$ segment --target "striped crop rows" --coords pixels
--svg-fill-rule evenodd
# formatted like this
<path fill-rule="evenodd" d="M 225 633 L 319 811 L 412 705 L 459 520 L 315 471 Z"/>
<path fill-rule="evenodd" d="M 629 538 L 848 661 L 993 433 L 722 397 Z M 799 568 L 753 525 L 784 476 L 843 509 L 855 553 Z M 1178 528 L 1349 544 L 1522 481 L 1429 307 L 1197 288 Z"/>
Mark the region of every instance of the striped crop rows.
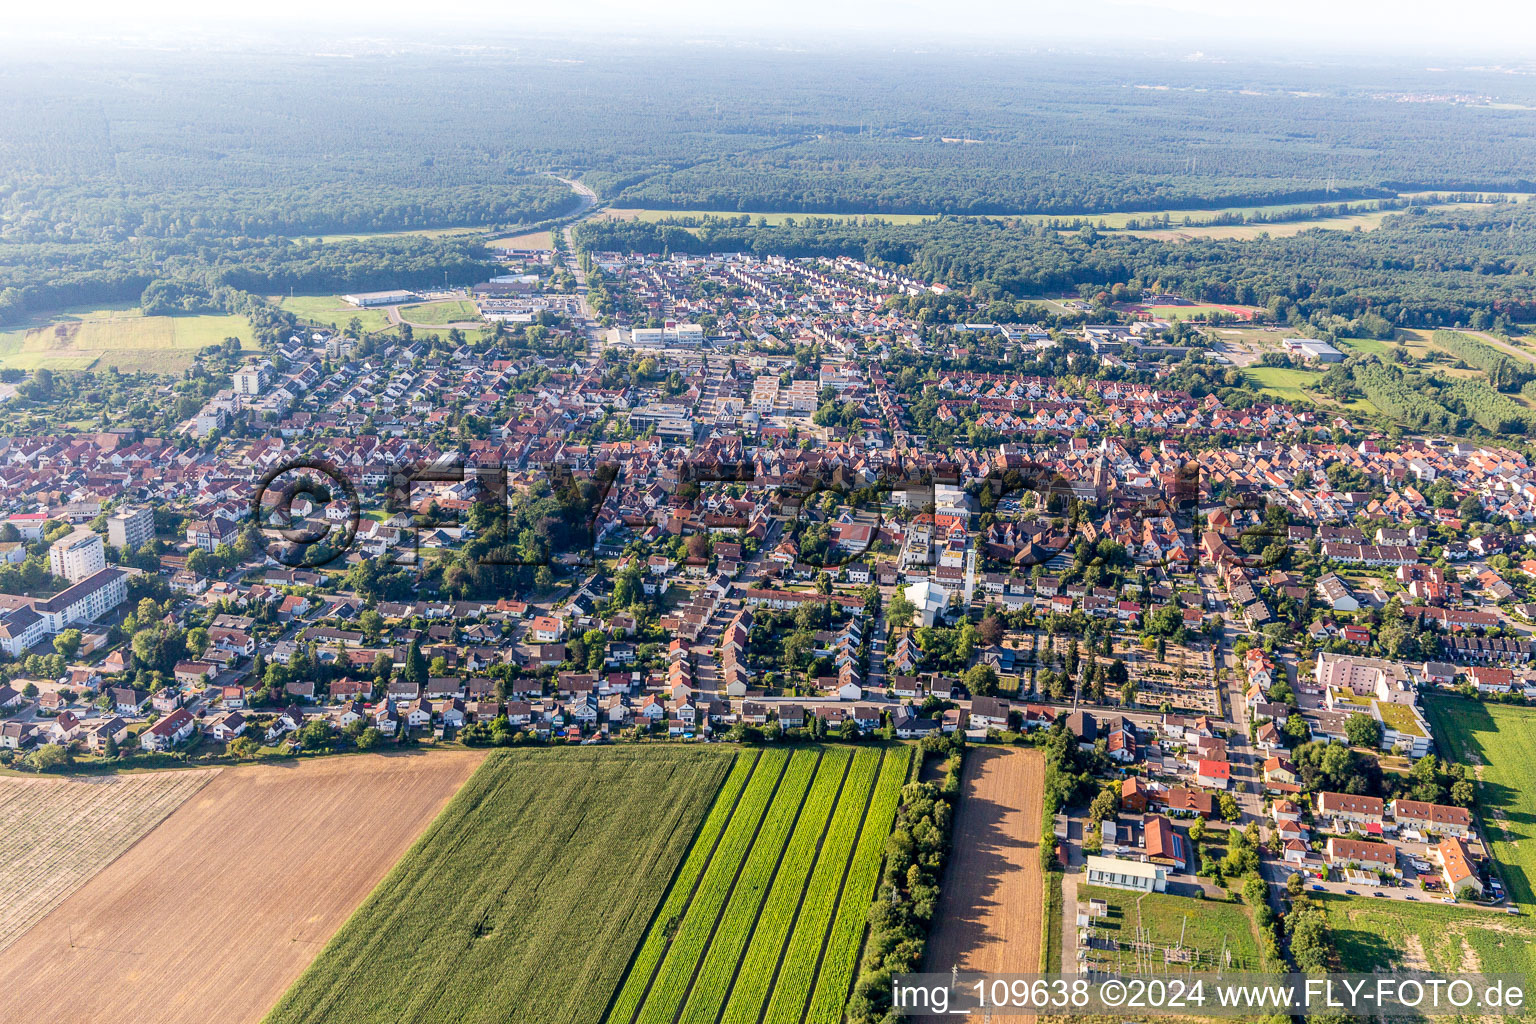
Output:
<path fill-rule="evenodd" d="M 809 747 L 744 753 L 728 777 L 634 959 L 606 1018 L 608 1024 L 793 1024 L 810 1019 L 836 1024 L 849 993 L 884 850 L 910 762 L 910 747 Z"/>

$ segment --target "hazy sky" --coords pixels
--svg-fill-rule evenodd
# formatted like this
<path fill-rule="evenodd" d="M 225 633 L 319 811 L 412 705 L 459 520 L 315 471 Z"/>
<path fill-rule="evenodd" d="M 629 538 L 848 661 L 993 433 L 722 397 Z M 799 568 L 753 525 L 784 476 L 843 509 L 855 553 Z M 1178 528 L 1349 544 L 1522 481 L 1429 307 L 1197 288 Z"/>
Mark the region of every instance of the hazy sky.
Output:
<path fill-rule="evenodd" d="M 1475 52 L 1536 56 L 1536 0 L 1052 0 L 769 0 L 765 4 L 732 0 L 537 0 L 253 0 L 249 3 L 211 3 L 205 0 L 61 0 L 55 3 L 20 3 L 6 14 L 11 31 L 41 32 L 63 38 L 115 34 L 195 37 L 211 27 L 281 34 L 323 26 L 328 35 L 384 36 L 406 29 L 432 29 L 438 36 L 467 41 L 491 31 L 500 38 L 525 32 L 618 33 L 680 37 L 727 36 L 758 42 L 781 40 L 833 45 L 978 41 L 1027 45 L 1144 44 L 1227 52 L 1265 45 L 1307 49 L 1414 50 L 1427 55 Z"/>

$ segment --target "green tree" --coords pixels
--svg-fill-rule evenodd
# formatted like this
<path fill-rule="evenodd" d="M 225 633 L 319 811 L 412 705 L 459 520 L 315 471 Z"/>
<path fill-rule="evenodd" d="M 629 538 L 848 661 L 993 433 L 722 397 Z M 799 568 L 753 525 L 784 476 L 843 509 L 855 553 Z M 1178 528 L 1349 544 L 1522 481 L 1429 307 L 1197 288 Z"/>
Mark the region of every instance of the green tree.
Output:
<path fill-rule="evenodd" d="M 1382 725 L 1374 717 L 1361 713 L 1353 713 L 1345 720 L 1345 734 L 1351 745 L 1375 750 L 1379 747 L 1382 736 Z"/>
<path fill-rule="evenodd" d="M 903 593 L 898 591 L 887 604 L 886 611 L 887 622 L 892 626 L 908 626 L 912 624 L 913 618 L 917 611 L 916 607 Z"/>
<path fill-rule="evenodd" d="M 79 629 L 71 628 L 63 631 L 56 635 L 53 642 L 54 650 L 67 661 L 73 659 L 81 646 L 83 635 Z"/>
<path fill-rule="evenodd" d="M 978 664 L 967 670 L 962 677 L 962 683 L 973 696 L 993 696 L 997 691 L 999 680 L 996 671 L 991 665 L 983 664 Z"/>

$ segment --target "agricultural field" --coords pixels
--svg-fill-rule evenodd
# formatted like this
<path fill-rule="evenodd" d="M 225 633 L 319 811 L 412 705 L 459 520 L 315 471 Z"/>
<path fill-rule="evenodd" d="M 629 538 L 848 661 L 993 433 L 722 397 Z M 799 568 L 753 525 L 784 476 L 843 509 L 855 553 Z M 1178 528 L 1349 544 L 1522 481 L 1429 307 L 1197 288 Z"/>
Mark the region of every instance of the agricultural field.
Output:
<path fill-rule="evenodd" d="M 1116 889 L 1082 885 L 1078 890 L 1078 900 L 1103 899 L 1107 904 L 1107 915 L 1096 919 L 1092 928 L 1091 957 L 1100 965 L 1117 964 L 1122 972 L 1135 971 L 1138 961 L 1136 947 L 1138 927 L 1147 946 L 1138 958 L 1144 972 L 1161 973 L 1166 969 L 1262 971 L 1260 940 L 1246 905 L 1233 901 L 1201 900 L 1164 893 L 1137 894 Z"/>
<path fill-rule="evenodd" d="M 885 223 L 901 225 L 914 224 L 936 219 L 936 214 L 868 214 L 795 212 L 683 210 L 670 210 L 627 208 L 611 208 L 597 214 L 598 218 L 614 220 L 635 220 L 646 222 L 688 218 L 701 219 L 709 217 L 726 219 L 747 216 L 753 225 L 783 226 L 788 220 L 798 224 L 811 219 L 839 223 L 856 223 L 866 218 L 879 220 Z"/>
<path fill-rule="evenodd" d="M 988 748 L 971 750 L 966 759 L 953 843 L 935 918 L 938 923 L 928 949 L 925 970 L 943 972 L 958 966 L 959 970 L 998 973 L 1029 971 L 1040 962 L 1045 898 L 1039 850 L 1044 779 L 1044 757 L 1033 749 Z M 1059 963 L 1046 966 L 1047 971 L 1060 971 Z"/>
<path fill-rule="evenodd" d="M 1321 898 L 1344 972 L 1415 971 L 1514 973 L 1526 974 L 1536 970 L 1536 924 L 1529 916 L 1511 917 L 1498 913 L 1429 903 L 1409 904 L 1394 900 L 1387 906 L 1367 898 L 1328 895 Z"/>
<path fill-rule="evenodd" d="M 495 751 L 267 1016 L 271 1023 L 409 1020 L 476 1022 L 596 1022 L 603 1012 L 703 823 L 720 820 L 711 809 L 731 801 L 732 783 L 756 755 L 729 747 L 648 746 Z"/>
<path fill-rule="evenodd" d="M 147 833 L 217 774 L 217 769 L 149 773 L 82 780 L 0 777 L 0 951 L 5 949 L 35 923 Z"/>
<path fill-rule="evenodd" d="M 144 316 L 136 307 L 60 315 L 47 321 L 0 334 L 0 368 L 70 370 L 118 368 L 122 372 L 178 372 L 190 366 L 198 350 L 224 341 L 228 337 L 238 337 L 246 347 L 253 347 L 249 321 L 238 315 Z"/>
<path fill-rule="evenodd" d="M 400 307 L 399 312 L 401 319 L 412 324 L 437 325 L 445 325 L 458 322 L 479 321 L 479 313 L 474 303 L 467 300 L 451 300 L 410 305 Z"/>
<path fill-rule="evenodd" d="M 328 243 L 387 238 L 439 238 L 459 236 L 474 236 L 483 235 L 487 229 L 483 227 L 437 227 L 427 228 L 372 232 L 329 234 L 318 236 L 322 242 Z M 314 236 L 289 236 L 299 238 L 305 238 Z"/>
<path fill-rule="evenodd" d="M 737 768 L 669 891 L 604 1018 L 610 1024 L 792 1024 L 838 1024 L 850 991 L 885 848 L 911 762 L 911 747 L 768 749 L 758 755 L 749 775 Z"/>
<path fill-rule="evenodd" d="M 505 237 L 486 240 L 486 246 L 495 249 L 553 249 L 553 237 L 551 228 Z"/>
<path fill-rule="evenodd" d="M 1429 695 L 1424 704 L 1441 753 L 1449 760 L 1467 765 L 1476 777 L 1484 834 L 1511 901 L 1518 904 L 1527 915 L 1536 912 L 1536 773 L 1532 767 L 1530 752 L 1536 748 L 1536 709 L 1485 703 L 1467 698 L 1438 693 Z"/>
<path fill-rule="evenodd" d="M 27 1006 L 30 1024 L 66 1024 L 110 1020 L 124 1024 L 201 1024 L 213 1020 L 235 1024 L 259 1021 L 484 759 L 478 751 L 410 755 L 360 755 L 222 769 L 189 799 L 17 939 L 0 963 L 0 982 L 17 1005 Z M 163 784 L 192 774 L 177 771 L 142 776 Z"/>

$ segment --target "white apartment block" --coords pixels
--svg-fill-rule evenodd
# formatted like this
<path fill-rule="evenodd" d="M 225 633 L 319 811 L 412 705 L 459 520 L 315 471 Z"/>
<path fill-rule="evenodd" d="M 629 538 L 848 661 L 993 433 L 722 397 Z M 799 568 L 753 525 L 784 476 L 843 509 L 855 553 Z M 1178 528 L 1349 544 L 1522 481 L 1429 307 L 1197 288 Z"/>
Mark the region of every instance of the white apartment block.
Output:
<path fill-rule="evenodd" d="M 100 536 L 87 529 L 77 529 L 71 533 L 55 542 L 49 548 L 50 571 L 56 576 L 62 577 L 73 583 L 77 583 L 106 568 L 104 544 Z"/>

